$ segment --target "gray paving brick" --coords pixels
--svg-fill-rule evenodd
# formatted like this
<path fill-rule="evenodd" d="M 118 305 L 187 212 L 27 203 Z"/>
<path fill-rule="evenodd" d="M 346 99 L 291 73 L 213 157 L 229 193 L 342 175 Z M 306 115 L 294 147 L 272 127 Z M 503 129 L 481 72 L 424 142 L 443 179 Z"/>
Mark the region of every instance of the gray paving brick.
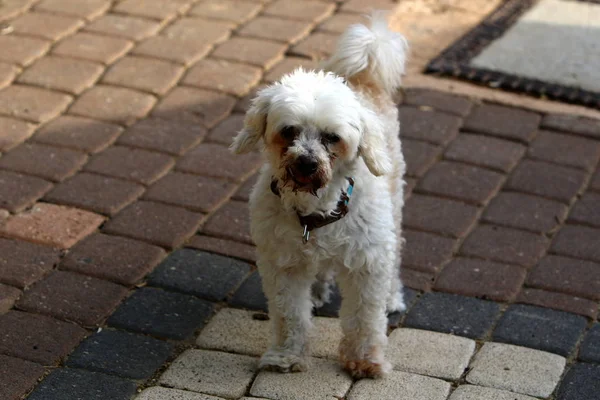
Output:
<path fill-rule="evenodd" d="M 349 400 L 387 400 L 410 399 L 445 400 L 449 394 L 450 388 L 450 383 L 441 380 L 403 372 L 393 371 L 384 380 L 371 380 L 363 379 L 356 383 L 346 398 Z"/>
<path fill-rule="evenodd" d="M 580 347 L 578 359 L 582 361 L 591 362 L 600 364 L 600 323 L 596 323 L 590 330 L 586 335 Z"/>
<path fill-rule="evenodd" d="M 496 389 L 473 385 L 461 385 L 453 392 L 449 399 L 450 400 L 536 400 L 535 398 L 528 396 L 514 393 L 509 391 Z"/>
<path fill-rule="evenodd" d="M 558 393 L 557 400 L 589 400 L 596 399 L 600 391 L 600 365 L 580 363 L 571 367 L 560 386 Z"/>
<path fill-rule="evenodd" d="M 170 388 L 158 387 L 153 387 L 143 390 L 134 400 L 219 400 L 223 398 L 208 395 L 175 389 Z"/>
<path fill-rule="evenodd" d="M 267 311 L 267 300 L 262 290 L 262 282 L 259 274 L 256 270 L 245 280 L 231 298 L 229 304 L 235 307 L 260 310 Z"/>

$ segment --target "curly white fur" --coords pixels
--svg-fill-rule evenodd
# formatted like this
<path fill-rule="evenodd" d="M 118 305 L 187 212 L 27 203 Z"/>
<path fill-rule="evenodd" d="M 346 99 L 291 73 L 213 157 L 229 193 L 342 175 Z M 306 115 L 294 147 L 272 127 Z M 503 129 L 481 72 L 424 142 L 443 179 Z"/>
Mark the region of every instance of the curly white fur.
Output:
<path fill-rule="evenodd" d="M 392 369 L 384 356 L 387 323 L 386 312 L 403 310 L 402 287 L 399 277 L 401 238 L 401 219 L 405 165 L 401 151 L 397 110 L 391 96 L 398 87 L 404 67 L 406 43 L 402 35 L 389 31 L 383 18 L 375 16 L 370 29 L 362 25 L 353 26 L 341 37 L 336 53 L 323 65 L 326 72 L 298 70 L 259 92 L 246 116 L 245 127 L 234 140 L 231 149 L 239 154 L 261 146 L 265 162 L 250 199 L 251 232 L 258 251 L 258 265 L 273 327 L 272 345 L 261 359 L 261 366 L 286 372 L 306 370 L 312 306 L 327 300 L 330 282 L 335 275 L 344 299 L 340 313 L 344 337 L 340 346 L 340 357 L 345 368 L 356 377 L 378 377 Z M 313 231 L 307 244 L 302 243 L 298 214 L 327 213 L 335 209 L 341 193 L 348 185 L 347 176 L 354 177 L 355 186 L 345 218 Z M 315 196 L 290 178 L 290 168 L 304 154 L 318 161 L 319 186 Z M 284 145 L 281 132 L 291 125 L 297 134 Z M 323 132 L 336 133 L 340 142 L 324 144 Z M 273 178 L 277 181 L 279 196 L 270 189 Z"/>

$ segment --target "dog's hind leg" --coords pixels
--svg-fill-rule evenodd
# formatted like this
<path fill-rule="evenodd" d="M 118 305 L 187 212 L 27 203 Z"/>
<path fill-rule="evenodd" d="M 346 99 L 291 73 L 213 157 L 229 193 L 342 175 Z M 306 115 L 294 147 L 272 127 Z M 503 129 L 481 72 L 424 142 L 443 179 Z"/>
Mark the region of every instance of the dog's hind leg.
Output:
<path fill-rule="evenodd" d="M 311 293 L 312 297 L 312 301 L 315 308 L 319 308 L 330 301 L 330 297 L 332 293 L 332 289 L 334 284 L 334 273 L 332 269 L 327 269 L 322 271 L 317 274 L 316 280 L 312 286 Z"/>

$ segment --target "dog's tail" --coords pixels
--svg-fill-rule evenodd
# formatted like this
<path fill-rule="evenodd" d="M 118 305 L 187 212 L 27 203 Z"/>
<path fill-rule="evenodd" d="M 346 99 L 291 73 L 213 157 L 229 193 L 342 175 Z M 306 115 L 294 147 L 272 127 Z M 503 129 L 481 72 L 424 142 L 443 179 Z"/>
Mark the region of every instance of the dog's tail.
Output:
<path fill-rule="evenodd" d="M 408 47 L 406 39 L 399 33 L 391 31 L 388 27 L 384 12 L 376 11 L 370 16 L 371 28 L 361 24 L 352 25 L 344 33 L 338 42 L 336 50 L 329 60 L 325 62 L 324 68 L 344 77 L 348 80 L 360 73 L 367 74 L 366 78 L 375 84 L 380 89 L 392 95 L 400 87 L 402 76 L 404 72 Z"/>

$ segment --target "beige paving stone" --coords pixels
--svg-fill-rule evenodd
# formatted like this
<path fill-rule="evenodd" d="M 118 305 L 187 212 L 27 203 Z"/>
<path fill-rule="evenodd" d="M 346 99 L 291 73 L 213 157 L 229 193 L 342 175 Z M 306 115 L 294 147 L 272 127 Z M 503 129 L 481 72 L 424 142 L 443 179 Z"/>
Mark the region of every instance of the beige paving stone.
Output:
<path fill-rule="evenodd" d="M 74 16 L 84 18 L 91 20 L 97 17 L 110 8 L 111 4 L 111 0 L 79 0 L 75 1 L 71 0 L 44 0 L 36 6 L 36 10 L 42 10 L 55 13 Z"/>
<path fill-rule="evenodd" d="M 212 49 L 210 45 L 198 40 L 190 39 L 183 39 L 171 38 L 163 36 L 155 36 L 147 39 L 134 48 L 132 52 L 133 54 L 162 59 L 164 59 L 189 66 L 209 53 Z"/>
<path fill-rule="evenodd" d="M 338 35 L 334 35 L 322 32 L 318 32 L 311 35 L 291 48 L 291 52 L 296 55 L 299 55 L 304 57 L 308 57 L 314 60 L 321 60 L 329 56 L 334 50 L 338 39 Z"/>
<path fill-rule="evenodd" d="M 379 380 L 364 379 L 357 382 L 346 397 L 347 400 L 397 400 L 401 399 L 412 400 L 445 400 L 449 393 L 451 385 L 445 381 L 413 374 L 396 371 L 392 371 L 386 378 Z"/>
<path fill-rule="evenodd" d="M 34 132 L 36 125 L 19 120 L 0 116 L 0 152 L 4 152 L 9 150 L 16 146 L 28 138 Z"/>
<path fill-rule="evenodd" d="M 161 19 L 170 19 L 176 16 L 177 14 L 185 12 L 188 8 L 192 0 L 124 0 L 117 3 L 116 7 L 113 7 L 115 11 L 127 14 L 136 15 L 148 18 Z"/>
<path fill-rule="evenodd" d="M 309 34 L 314 25 L 311 21 L 299 21 L 267 16 L 259 16 L 248 23 L 240 30 L 237 33 L 242 36 L 259 38 L 290 43 L 295 43 Z"/>
<path fill-rule="evenodd" d="M 29 8 L 36 0 L 2 0 L 2 7 L 0 7 L 0 21 L 5 21 L 16 16 Z"/>
<path fill-rule="evenodd" d="M 243 64 L 235 63 L 223 60 L 206 59 L 199 62 L 189 70 L 183 80 L 183 84 L 203 88 L 223 91 L 240 97 L 248 93 L 251 88 L 259 82 L 261 75 L 261 69 Z"/>
<path fill-rule="evenodd" d="M 106 14 L 99 18 L 84 28 L 86 31 L 120 37 L 137 41 L 153 35 L 157 33 L 161 27 L 161 24 L 155 21 L 137 17 L 115 14 Z"/>
<path fill-rule="evenodd" d="M 133 45 L 132 42 L 124 39 L 111 37 L 83 32 L 79 32 L 59 42 L 54 48 L 53 53 L 55 54 L 90 60 L 110 64 L 130 50 Z"/>
<path fill-rule="evenodd" d="M 528 396 L 514 393 L 508 391 L 495 389 L 472 385 L 461 385 L 454 391 L 448 400 L 536 400 L 535 398 Z"/>
<path fill-rule="evenodd" d="M 329 16 L 335 9 L 335 4 L 312 0 L 305 0 L 301 2 L 294 0 L 276 0 L 265 9 L 265 14 L 273 15 L 293 19 L 306 20 L 316 22 L 320 22 Z"/>
<path fill-rule="evenodd" d="M 235 37 L 220 45 L 219 45 L 212 55 L 216 58 L 220 58 L 255 65 L 263 68 L 268 69 L 284 57 L 283 55 L 286 49 L 285 45 L 263 40 L 239 37 Z"/>
<path fill-rule="evenodd" d="M 271 83 L 276 81 L 280 79 L 284 75 L 292 72 L 299 67 L 301 67 L 307 70 L 317 69 L 317 63 L 311 60 L 305 58 L 295 57 L 286 57 L 279 63 L 269 70 L 267 74 L 263 77 L 263 81 Z"/>
<path fill-rule="evenodd" d="M 249 356 L 202 350 L 187 350 L 177 358 L 159 379 L 160 384 L 182 389 L 228 398 L 237 398 L 243 396 L 251 382 L 258 365 L 257 359 Z"/>
<path fill-rule="evenodd" d="M 145 58 L 127 56 L 120 60 L 109 68 L 103 79 L 104 83 L 133 88 L 157 94 L 163 94 L 174 85 L 183 73 L 183 68 L 170 62 Z"/>
<path fill-rule="evenodd" d="M 30 86 L 18 85 L 12 85 L 0 92 L 0 114 L 33 122 L 44 122 L 53 118 L 60 113 L 65 110 L 73 97 L 64 94 Z"/>
<path fill-rule="evenodd" d="M 220 397 L 216 397 L 208 395 L 186 391 L 176 389 L 160 387 L 152 387 L 144 390 L 134 399 L 137 400 L 218 400 L 223 399 Z"/>
<path fill-rule="evenodd" d="M 44 39 L 57 40 L 75 31 L 79 28 L 84 25 L 83 21 L 79 19 L 71 17 L 55 15 L 44 13 L 29 12 L 23 15 L 11 22 L 11 26 L 14 32 L 27 35 L 36 36 Z"/>
<path fill-rule="evenodd" d="M 8 35 L 0 35 L 0 57 L 0 61 L 4 61 L 10 63 L 16 63 L 22 66 L 26 66 L 36 59 L 40 57 L 48 51 L 51 43 L 48 41 L 36 38 Z"/>
<path fill-rule="evenodd" d="M 362 14 L 346 13 L 338 13 L 329 18 L 318 26 L 318 30 L 327 32 L 335 34 L 341 34 L 351 25 L 360 23 L 363 24 L 367 23 L 367 21 Z"/>
<path fill-rule="evenodd" d="M 196 40 L 201 42 L 206 45 L 209 45 L 221 42 L 227 39 L 235 25 L 229 22 L 221 21 L 209 21 L 201 18 L 185 17 L 176 21 L 163 31 L 162 35 L 172 39 L 187 40 Z"/>
<path fill-rule="evenodd" d="M 87 88 L 93 85 L 100 76 L 105 68 L 100 64 L 89 61 L 60 57 L 49 56 L 39 60 L 25 70 L 19 77 L 18 82 L 40 86 L 50 89 L 54 89 L 76 94 L 80 93 Z"/>
<path fill-rule="evenodd" d="M 548 397 L 554 390 L 559 381 L 566 364 L 565 358 L 554 354 L 512 345 L 493 343 L 486 343 L 476 355 L 471 366 L 471 370 L 467 376 L 467 382 L 478 385 L 496 388 L 538 397 Z"/>
<path fill-rule="evenodd" d="M 352 380 L 348 374 L 343 371 L 337 362 L 314 358 L 310 360 L 310 365 L 308 371 L 300 373 L 293 373 L 283 374 L 278 372 L 262 371 L 256 378 L 251 388 L 250 393 L 252 396 L 261 397 L 277 400 L 329 400 L 337 398 L 343 398 L 352 384 Z"/>
<path fill-rule="evenodd" d="M 235 0 L 204 0 L 190 10 L 190 14 L 203 17 L 209 19 L 221 19 L 231 21 L 238 23 L 242 23 L 254 17 L 262 8 L 260 3 Z"/>
<path fill-rule="evenodd" d="M 475 341 L 465 338 L 452 335 L 407 328 L 394 330 L 389 337 L 388 358 L 393 365 L 395 369 L 430 376 L 447 379 L 458 379 L 467 367 L 476 347 Z"/>
<path fill-rule="evenodd" d="M 0 89 L 10 84 L 16 76 L 19 71 L 17 67 L 13 65 L 8 63 L 0 62 Z"/>

